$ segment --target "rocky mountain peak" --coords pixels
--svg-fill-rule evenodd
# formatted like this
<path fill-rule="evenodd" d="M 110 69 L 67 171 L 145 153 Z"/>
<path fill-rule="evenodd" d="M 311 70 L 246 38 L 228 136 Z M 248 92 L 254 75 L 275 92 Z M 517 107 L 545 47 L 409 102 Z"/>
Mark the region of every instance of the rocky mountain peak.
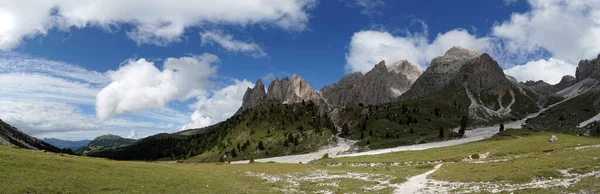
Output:
<path fill-rule="evenodd" d="M 412 99 L 424 97 L 438 91 L 450 83 L 452 80 L 458 73 L 462 66 L 468 62 L 477 58 L 482 55 L 479 52 L 466 49 L 462 47 L 455 46 L 450 49 L 442 56 L 432 59 L 430 65 L 421 76 L 419 76 L 411 87 L 406 93 L 402 94 L 401 98 L 406 99 Z"/>
<path fill-rule="evenodd" d="M 321 94 L 327 103 L 336 106 L 343 106 L 349 104 L 377 104 L 391 101 L 409 89 L 420 74 L 419 68 L 404 59 L 387 66 L 384 60 L 375 65 L 372 70 L 363 75 L 359 72 L 348 75 L 342 78 L 338 83 L 322 87 Z"/>
<path fill-rule="evenodd" d="M 448 58 L 474 58 L 480 56 L 482 53 L 464 48 L 459 46 L 454 46 L 447 51 L 446 52 L 443 57 Z"/>
<path fill-rule="evenodd" d="M 410 81 L 414 83 L 416 80 L 421 74 L 422 73 L 420 69 L 415 65 L 411 63 L 407 60 L 402 60 L 388 66 L 388 70 L 390 71 L 394 71 L 396 73 L 401 73 L 405 75 Z"/>
<path fill-rule="evenodd" d="M 454 77 L 453 83 L 457 84 L 464 85 L 472 92 L 477 93 L 499 86 L 505 86 L 510 84 L 510 83 L 499 64 L 490 56 L 486 52 L 480 56 L 470 61 L 461 67 L 458 74 Z"/>
<path fill-rule="evenodd" d="M 570 75 L 566 75 L 562 77 L 560 82 L 557 84 L 553 86 L 557 91 L 559 91 L 571 86 L 577 83 L 577 79 L 574 77 Z"/>
<path fill-rule="evenodd" d="M 255 84 L 256 85 L 252 88 L 247 88 L 247 89 L 243 97 L 242 106 L 237 110 L 236 115 L 241 113 L 249 109 L 257 106 L 261 104 L 266 101 L 267 97 L 266 96 L 265 88 L 263 84 L 261 79 L 258 79 Z"/>
<path fill-rule="evenodd" d="M 582 60 L 580 61 L 576 70 L 576 78 L 577 82 L 579 82 L 588 78 L 600 79 L 600 53 L 596 59 L 588 60 Z"/>

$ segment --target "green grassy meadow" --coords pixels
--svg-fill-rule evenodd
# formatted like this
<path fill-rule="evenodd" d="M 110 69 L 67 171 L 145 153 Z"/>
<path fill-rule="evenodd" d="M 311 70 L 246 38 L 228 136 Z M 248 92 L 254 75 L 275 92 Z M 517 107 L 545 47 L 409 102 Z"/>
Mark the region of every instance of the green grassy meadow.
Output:
<path fill-rule="evenodd" d="M 392 193 L 398 186 L 409 178 L 433 169 L 435 165 L 443 163 L 442 167 L 427 178 L 442 181 L 475 184 L 523 184 L 536 180 L 547 180 L 565 178 L 558 170 L 564 170 L 577 176 L 600 170 L 600 139 L 560 134 L 533 132 L 525 130 L 507 130 L 490 139 L 456 146 L 416 151 L 408 151 L 370 156 L 322 159 L 308 164 L 255 163 L 249 164 L 203 163 L 167 163 L 120 161 L 35 151 L 0 146 L 0 193 L 317 193 L 326 191 L 336 193 Z M 556 186 L 545 188 L 525 188 L 517 190 L 516 193 L 576 193 L 580 192 L 599 193 L 600 177 L 591 176 L 572 183 L 568 187 Z M 559 138 L 554 144 L 547 141 L 552 134 Z M 470 192 L 472 191 L 456 189 L 449 192 Z M 476 160 L 475 154 L 481 158 Z"/>

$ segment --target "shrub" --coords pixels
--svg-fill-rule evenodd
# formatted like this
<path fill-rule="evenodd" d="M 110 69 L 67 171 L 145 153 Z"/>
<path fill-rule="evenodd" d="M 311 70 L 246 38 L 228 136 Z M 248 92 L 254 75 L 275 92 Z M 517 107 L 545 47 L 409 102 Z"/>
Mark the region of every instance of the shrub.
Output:
<path fill-rule="evenodd" d="M 470 158 L 475 159 L 480 159 L 480 155 L 478 154 L 474 154 L 470 156 L 472 157 Z"/>
<path fill-rule="evenodd" d="M 329 154 L 328 153 L 324 154 L 321 158 L 322 159 L 328 159 L 329 158 Z"/>

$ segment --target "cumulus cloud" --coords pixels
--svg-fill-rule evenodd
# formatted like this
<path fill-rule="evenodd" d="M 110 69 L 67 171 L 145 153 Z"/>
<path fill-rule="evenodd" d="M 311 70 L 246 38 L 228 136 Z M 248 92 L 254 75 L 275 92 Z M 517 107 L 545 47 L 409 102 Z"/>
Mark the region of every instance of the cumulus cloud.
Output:
<path fill-rule="evenodd" d="M 419 65 L 421 69 L 425 68 L 432 58 L 442 55 L 453 46 L 461 46 L 470 49 L 482 51 L 490 49 L 490 41 L 487 37 L 479 38 L 470 34 L 465 29 L 455 29 L 442 34 L 438 34 L 433 41 L 429 41 L 426 33 L 416 34 L 409 34 L 405 36 L 395 36 L 386 31 L 381 31 L 367 30 L 358 32 L 353 35 L 350 42 L 350 48 L 348 53 L 346 53 L 346 68 L 347 72 L 355 72 L 359 71 L 364 73 L 370 71 L 374 65 L 383 60 L 390 63 L 406 59 L 411 62 Z"/>
<path fill-rule="evenodd" d="M 259 45 L 253 42 L 246 42 L 234 40 L 232 35 L 224 34 L 212 31 L 208 31 L 200 34 L 202 41 L 202 45 L 215 43 L 217 44 L 226 50 L 232 52 L 242 53 L 246 55 L 251 56 L 255 58 L 266 57 L 267 55 Z"/>
<path fill-rule="evenodd" d="M 106 73 L 112 82 L 101 90 L 96 97 L 96 110 L 97 116 L 100 120 L 104 120 L 112 116 L 120 114 L 134 112 L 147 109 L 164 107 L 169 101 L 176 100 L 185 100 L 194 97 L 200 96 L 205 94 L 205 90 L 211 85 L 209 78 L 215 75 L 217 67 L 213 64 L 219 62 L 218 56 L 206 53 L 201 55 L 195 56 L 176 58 L 169 58 L 165 60 L 162 72 L 152 63 L 143 58 L 136 60 L 129 60 L 116 71 L 110 71 Z"/>
<path fill-rule="evenodd" d="M 22 39 L 46 34 L 50 29 L 67 30 L 71 28 L 99 27 L 107 29 L 117 29 L 123 24 L 133 27 L 127 31 L 127 35 L 139 44 L 153 44 L 162 45 L 179 40 L 186 28 L 208 25 L 233 25 L 244 26 L 257 24 L 261 25 L 276 26 L 285 30 L 293 30 L 297 31 L 306 29 L 309 17 L 308 11 L 316 5 L 316 0 L 223 0 L 219 1 L 205 0 L 178 0 L 164 1 L 130 0 L 126 1 L 116 0 L 105 0 L 101 1 L 89 0 L 72 1 L 56 0 L 48 0 L 35 2 L 19 0 L 5 0 L 0 3 L 0 50 L 8 50 L 18 46 Z"/>
<path fill-rule="evenodd" d="M 524 13 L 514 13 L 509 20 L 500 23 L 492 28 L 492 36 L 499 38 L 503 43 L 505 52 L 511 57 L 526 58 L 531 54 L 537 53 L 541 51 L 547 51 L 554 57 L 571 63 L 575 63 L 580 60 L 595 57 L 600 51 L 600 8 L 600 1 L 596 0 L 590 1 L 550 0 L 528 0 L 532 10 Z"/>
<path fill-rule="evenodd" d="M 246 89 L 254 87 L 254 84 L 246 80 L 241 81 L 237 80 L 234 80 L 235 83 L 226 87 L 212 91 L 212 97 L 207 97 L 203 96 L 199 98 L 197 102 L 191 105 L 191 107 L 197 109 L 190 117 L 191 122 L 181 128 L 181 130 L 199 128 L 211 125 L 224 120 L 232 116 L 239 109 L 242 104 L 242 99 Z"/>
<path fill-rule="evenodd" d="M 505 73 L 514 77 L 519 81 L 524 82 L 530 80 L 536 81 L 541 80 L 551 84 L 555 84 L 559 83 L 562 77 L 566 75 L 570 75 L 575 76 L 575 71 L 577 66 L 567 62 L 553 58 L 547 59 L 549 60 L 541 59 L 536 61 L 532 61 L 527 63 L 523 65 L 514 66 L 504 71 Z"/>
<path fill-rule="evenodd" d="M 102 87 L 109 83 L 109 79 L 97 72 L 87 70 L 70 64 L 42 59 L 14 53 L 0 53 L 0 84 L 2 88 L 0 92 L 0 119 L 36 137 L 51 137 L 71 139 L 84 139 L 108 133 L 126 135 L 127 130 L 136 129 L 144 136 L 158 132 L 171 131 L 175 128 L 172 123 L 178 124 L 187 122 L 187 116 L 180 113 L 176 115 L 175 111 L 161 109 L 139 113 L 138 119 L 157 121 L 156 122 L 133 120 L 126 118 L 114 118 L 104 121 L 98 121 L 90 108 L 94 106 L 96 96 Z M 158 113 L 162 117 L 155 117 Z"/>

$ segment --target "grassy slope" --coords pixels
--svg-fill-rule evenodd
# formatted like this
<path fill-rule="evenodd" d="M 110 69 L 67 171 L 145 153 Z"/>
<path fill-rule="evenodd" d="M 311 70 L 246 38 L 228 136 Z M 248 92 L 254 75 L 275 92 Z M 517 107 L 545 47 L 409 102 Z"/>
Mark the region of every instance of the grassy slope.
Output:
<path fill-rule="evenodd" d="M 362 180 L 358 178 L 346 178 L 322 180 L 294 180 L 299 184 L 291 188 L 288 183 L 280 181 L 268 182 L 258 177 L 248 175 L 248 173 L 263 173 L 268 176 L 283 177 L 293 176 L 298 177 L 307 176 L 314 172 L 320 172 L 331 175 L 369 174 L 375 177 L 395 177 L 390 181 L 403 182 L 408 177 L 419 174 L 431 169 L 431 166 L 393 167 L 329 167 L 314 165 L 286 164 L 278 164 L 274 163 L 238 165 L 216 164 L 207 163 L 193 164 L 177 163 L 173 164 L 141 162 L 117 161 L 105 159 L 73 156 L 50 153 L 35 152 L 27 150 L 0 146 L 0 187 L 3 193 L 170 193 L 234 193 L 243 191 L 249 193 L 281 193 L 287 189 L 294 189 L 309 192 L 316 192 L 320 190 L 328 190 L 336 192 L 352 192 L 369 193 L 362 187 L 380 184 L 375 181 Z M 391 192 L 393 188 L 385 188 L 380 192 Z M 335 183 L 339 186 L 327 186 Z"/>
<path fill-rule="evenodd" d="M 225 121 L 200 131 L 196 130 L 188 131 L 184 135 L 174 134 L 161 134 L 139 140 L 128 146 L 105 150 L 88 154 L 94 156 L 128 160 L 172 160 L 187 159 L 194 162 L 203 161 L 218 161 L 226 154 L 230 160 L 239 160 L 306 153 L 318 150 L 322 146 L 333 144 L 335 140 L 333 135 L 334 127 L 327 117 L 318 117 L 318 111 L 319 107 L 312 103 L 286 105 L 275 102 L 269 102 L 264 105 L 256 107 L 240 115 L 235 116 Z M 290 133 L 297 144 L 289 140 L 287 148 L 284 144 Z M 262 140 L 264 150 L 257 151 L 258 145 Z M 231 158 L 232 154 L 237 157 Z M 235 148 L 235 154 L 232 153 Z"/>
<path fill-rule="evenodd" d="M 358 145 L 367 146 L 368 139 L 369 149 L 378 149 L 412 144 L 446 140 L 451 139 L 450 134 L 450 130 L 458 127 L 462 116 L 468 114 L 468 108 L 471 102 L 463 86 L 455 86 L 451 87 L 447 87 L 436 93 L 422 99 L 406 100 L 365 107 L 355 106 L 346 106 L 343 117 L 350 129 L 349 139 L 361 140 Z M 515 103 L 512 107 L 511 116 L 488 118 L 490 120 L 471 120 L 473 125 L 485 125 L 494 124 L 507 121 L 511 119 L 519 119 L 538 111 L 537 103 L 529 97 L 520 93 L 517 89 L 512 89 L 515 93 Z M 493 95 L 488 92 L 483 92 L 478 95 L 485 105 L 495 110 L 500 107 L 497 95 Z M 503 106 L 506 107 L 512 99 L 508 92 L 501 99 Z M 444 131 L 444 138 L 439 138 L 439 130 L 441 127 Z M 363 109 L 369 109 L 369 115 L 362 114 Z M 413 122 L 416 117 L 417 123 Z M 406 121 L 414 120 L 410 123 Z M 413 133 L 409 133 L 412 128 Z"/>
<path fill-rule="evenodd" d="M 430 176 L 430 178 L 449 181 L 472 182 L 523 183 L 529 182 L 534 179 L 543 180 L 554 178 L 562 178 L 559 169 L 568 169 L 572 168 L 571 173 L 582 174 L 600 169 L 600 147 L 576 150 L 575 147 L 589 145 L 600 145 L 600 139 L 596 138 L 549 133 L 545 133 L 522 130 L 506 130 L 492 139 L 450 147 L 430 149 L 421 151 L 407 151 L 380 155 L 327 159 L 322 159 L 313 163 L 318 164 L 330 164 L 355 165 L 363 163 L 400 163 L 409 162 L 415 164 L 426 163 L 434 161 L 445 162 L 441 169 Z M 579 184 L 575 184 L 568 188 L 526 189 L 525 192 L 573 192 L 582 189 L 587 190 L 597 188 L 598 182 L 594 185 L 593 181 L 598 181 L 600 178 L 587 178 Z M 507 159 L 506 161 L 478 164 L 463 161 L 463 159 L 475 154 L 483 154 L 489 152 L 490 156 L 480 161 L 489 161 Z M 547 139 L 552 135 L 556 135 L 559 140 L 551 144 Z"/>
<path fill-rule="evenodd" d="M 409 177 L 426 172 L 432 168 L 431 164 L 415 164 L 433 161 L 447 161 L 440 170 L 429 176 L 434 179 L 453 181 L 480 181 L 521 183 L 536 179 L 546 180 L 551 176 L 558 179 L 562 176 L 555 170 L 572 168 L 571 173 L 584 173 L 600 169 L 600 147 L 575 150 L 574 147 L 588 145 L 600 145 L 600 139 L 559 134 L 542 133 L 520 130 L 508 130 L 491 139 L 452 147 L 430 149 L 421 151 L 410 151 L 371 156 L 347 158 L 323 159 L 312 164 L 281 164 L 273 163 L 237 165 L 202 163 L 197 164 L 177 163 L 172 164 L 158 163 L 118 161 L 96 158 L 80 157 L 49 153 L 45 153 L 0 146 L 0 187 L 6 193 L 55 193 L 59 192 L 88 193 L 106 192 L 114 193 L 227 193 L 243 191 L 251 193 L 264 193 L 302 191 L 310 193 L 326 190 L 338 193 L 353 192 L 364 193 L 375 192 L 366 189 L 381 183 L 378 178 L 386 178 L 393 183 L 401 183 Z M 600 178 L 590 177 L 568 187 L 554 187 L 542 189 L 525 189 L 519 192 L 535 193 L 598 192 Z M 481 154 L 491 152 L 489 157 L 478 161 L 489 161 L 508 158 L 508 161 L 482 164 L 475 164 L 460 160 L 473 154 Z M 360 167 L 349 165 L 359 163 L 395 163 L 412 162 L 413 165 Z M 319 179 L 320 175 L 335 176 L 350 176 L 358 174 L 372 176 L 366 179 L 360 177 L 346 178 Z M 557 143 L 548 143 L 547 138 L 551 135 L 559 137 Z M 395 187 L 388 185 L 379 193 L 391 193 Z M 273 181 L 269 181 L 251 174 L 271 177 Z M 338 164 L 342 166 L 327 166 L 323 164 Z"/>
<path fill-rule="evenodd" d="M 365 107 L 357 106 L 347 106 L 343 112 L 343 119 L 349 126 L 349 139 L 362 140 L 357 143 L 361 146 L 367 146 L 371 149 L 377 149 L 411 144 L 445 140 L 449 138 L 451 129 L 458 127 L 461 116 L 467 114 L 467 109 L 470 103 L 464 91 L 451 88 L 440 92 L 427 98 L 416 100 L 406 100 L 375 105 Z M 444 129 L 445 138 L 438 138 L 440 127 Z M 364 109 L 369 109 L 369 114 L 361 114 Z M 448 97 L 444 99 L 437 98 L 443 95 Z M 439 114 L 436 115 L 436 109 L 439 109 Z"/>
<path fill-rule="evenodd" d="M 588 92 L 574 98 L 570 99 L 547 110 L 538 116 L 527 121 L 528 124 L 537 129 L 545 130 L 549 130 L 574 134 L 579 132 L 575 129 L 578 124 L 598 114 L 600 111 L 594 106 L 600 97 L 600 92 Z"/>

